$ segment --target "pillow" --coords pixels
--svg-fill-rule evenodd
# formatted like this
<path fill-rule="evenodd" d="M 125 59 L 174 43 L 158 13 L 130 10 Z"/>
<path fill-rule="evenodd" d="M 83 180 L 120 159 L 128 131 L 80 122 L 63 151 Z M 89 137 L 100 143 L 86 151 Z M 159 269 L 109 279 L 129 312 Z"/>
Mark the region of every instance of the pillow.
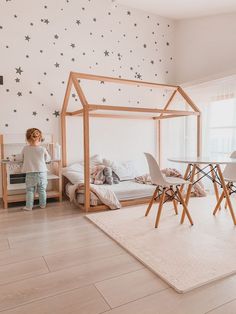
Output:
<path fill-rule="evenodd" d="M 69 166 L 63 169 L 64 170 L 79 172 L 83 173 L 84 172 L 84 168 L 82 164 L 80 163 L 75 163 L 73 164 L 72 164 Z"/>
<path fill-rule="evenodd" d="M 98 165 L 102 164 L 102 157 L 101 159 L 100 155 L 97 154 L 90 157 L 90 168 L 91 168 Z M 79 162 L 83 167 L 84 164 L 84 160 L 83 160 Z"/>
<path fill-rule="evenodd" d="M 84 177 L 85 176 L 81 175 L 81 173 L 74 171 L 69 171 L 65 169 L 63 169 L 62 173 L 70 182 L 74 184 L 79 183 L 83 183 L 84 181 Z"/>
<path fill-rule="evenodd" d="M 126 161 L 120 162 L 112 161 L 107 159 L 103 159 L 103 164 L 108 167 L 111 167 L 114 172 L 116 173 L 120 180 L 121 181 L 130 180 L 134 179 L 136 175 L 133 163 L 133 161 Z"/>

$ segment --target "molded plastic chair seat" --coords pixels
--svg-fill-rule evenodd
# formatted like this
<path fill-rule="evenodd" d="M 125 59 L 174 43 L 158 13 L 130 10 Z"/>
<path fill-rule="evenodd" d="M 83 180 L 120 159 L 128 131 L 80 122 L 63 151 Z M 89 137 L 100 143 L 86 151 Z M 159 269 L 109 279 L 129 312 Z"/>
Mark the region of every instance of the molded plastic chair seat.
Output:
<path fill-rule="evenodd" d="M 176 215 L 178 212 L 176 202 L 182 203 L 183 210 L 186 214 L 192 226 L 193 222 L 186 205 L 180 190 L 179 187 L 185 184 L 191 183 L 181 178 L 175 177 L 167 177 L 163 175 L 156 160 L 152 155 L 148 153 L 144 153 L 147 159 L 152 184 L 156 186 L 154 193 L 146 211 L 145 216 L 147 216 L 155 200 L 158 198 L 160 199 L 157 215 L 156 217 L 155 228 L 157 228 L 159 223 L 160 218 L 163 205 L 167 200 L 171 200 L 173 203 Z"/>
<path fill-rule="evenodd" d="M 190 182 L 185 180 L 181 178 L 175 177 L 168 177 L 164 176 L 164 178 L 166 182 L 166 187 L 169 187 L 175 185 L 175 186 L 177 185 L 190 184 Z"/>

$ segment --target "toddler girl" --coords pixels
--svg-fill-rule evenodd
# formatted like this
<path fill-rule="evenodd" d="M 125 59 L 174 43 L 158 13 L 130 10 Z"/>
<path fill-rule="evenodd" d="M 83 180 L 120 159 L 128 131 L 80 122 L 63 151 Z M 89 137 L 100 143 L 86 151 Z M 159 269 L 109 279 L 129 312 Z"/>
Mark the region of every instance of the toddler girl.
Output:
<path fill-rule="evenodd" d="M 22 172 L 26 173 L 26 206 L 22 209 L 27 210 L 32 210 L 34 202 L 34 196 L 36 188 L 37 188 L 39 196 L 39 204 L 41 208 L 45 208 L 46 206 L 47 171 L 46 162 L 50 161 L 50 157 L 45 147 L 40 145 L 43 140 L 42 133 L 39 129 L 35 128 L 31 128 L 26 131 L 26 138 L 28 145 L 23 148 L 22 154 L 23 164 L 22 168 Z"/>

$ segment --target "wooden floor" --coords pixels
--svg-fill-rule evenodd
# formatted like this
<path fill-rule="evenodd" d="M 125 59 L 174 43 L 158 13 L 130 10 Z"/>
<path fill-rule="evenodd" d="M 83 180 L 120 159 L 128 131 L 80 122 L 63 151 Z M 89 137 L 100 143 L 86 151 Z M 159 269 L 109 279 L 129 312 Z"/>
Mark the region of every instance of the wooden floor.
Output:
<path fill-rule="evenodd" d="M 87 314 L 107 313 L 112 314 L 197 314 L 207 313 L 216 314 L 236 314 L 236 276 L 232 276 L 182 295 L 178 294 L 115 243 L 96 227 L 90 223 L 78 209 L 74 208 L 67 202 L 50 204 L 46 209 L 36 209 L 31 212 L 25 212 L 17 208 L 6 210 L 0 209 L 0 312 L 11 314 Z"/>

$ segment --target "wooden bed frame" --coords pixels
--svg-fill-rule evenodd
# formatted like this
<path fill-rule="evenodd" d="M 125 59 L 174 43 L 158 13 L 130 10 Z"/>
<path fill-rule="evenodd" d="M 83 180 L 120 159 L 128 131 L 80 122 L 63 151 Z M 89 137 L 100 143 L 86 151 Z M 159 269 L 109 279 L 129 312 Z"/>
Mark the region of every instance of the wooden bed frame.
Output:
<path fill-rule="evenodd" d="M 85 195 L 85 199 L 84 206 L 80 207 L 87 212 L 107 209 L 107 205 L 90 206 L 90 173 L 89 160 L 90 156 L 89 143 L 89 117 L 93 117 L 129 119 L 148 119 L 156 121 L 156 132 L 158 132 L 157 140 L 158 154 L 158 159 L 160 162 L 161 152 L 161 120 L 163 119 L 180 117 L 193 115 L 196 116 L 197 124 L 197 155 L 200 156 L 201 150 L 201 114 L 199 109 L 180 86 L 132 80 L 81 73 L 74 72 L 70 72 L 61 113 L 61 125 L 62 147 L 62 163 L 63 167 L 67 167 L 66 128 L 67 117 L 72 116 L 83 116 L 83 134 L 84 156 L 84 173 Z M 143 86 L 151 88 L 155 88 L 172 90 L 172 94 L 162 109 L 119 106 L 104 105 L 98 104 L 89 104 L 80 85 L 79 80 L 91 80 L 115 83 L 129 85 Z M 168 108 L 172 102 L 176 95 L 177 94 L 181 95 L 186 102 L 190 107 L 192 111 L 170 110 Z M 72 112 L 67 111 L 72 85 L 73 85 L 77 93 L 83 108 Z M 150 198 L 131 200 L 133 201 L 125 201 L 121 202 L 122 206 L 126 206 L 145 203 L 149 201 L 151 197 Z M 105 110 L 122 112 L 122 114 L 95 113 L 100 110 Z M 137 115 L 137 113 L 143 113 L 143 115 Z M 149 114 L 149 116 L 145 116 L 145 112 Z M 128 115 L 127 112 L 133 113 Z"/>

